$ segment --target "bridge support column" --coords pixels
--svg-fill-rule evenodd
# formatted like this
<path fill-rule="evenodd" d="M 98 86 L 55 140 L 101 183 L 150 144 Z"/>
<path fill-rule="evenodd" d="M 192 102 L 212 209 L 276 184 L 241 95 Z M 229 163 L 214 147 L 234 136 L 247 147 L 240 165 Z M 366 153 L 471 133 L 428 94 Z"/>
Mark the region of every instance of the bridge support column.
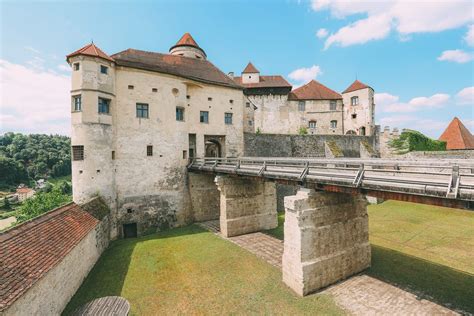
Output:
<path fill-rule="evenodd" d="M 276 192 L 276 188 L 275 183 L 266 181 L 259 179 L 254 180 L 223 176 L 217 176 L 215 181 L 220 192 L 220 229 L 223 236 L 230 237 L 263 230 L 271 229 L 277 227 Z"/>
<path fill-rule="evenodd" d="M 303 296 L 348 277 L 370 267 L 371 253 L 368 237 L 368 227 L 367 202 L 362 195 L 353 196 L 348 194 L 327 192 L 317 192 L 311 189 L 300 189 L 295 196 L 285 196 L 284 251 L 282 263 L 283 281 L 298 294 Z"/>

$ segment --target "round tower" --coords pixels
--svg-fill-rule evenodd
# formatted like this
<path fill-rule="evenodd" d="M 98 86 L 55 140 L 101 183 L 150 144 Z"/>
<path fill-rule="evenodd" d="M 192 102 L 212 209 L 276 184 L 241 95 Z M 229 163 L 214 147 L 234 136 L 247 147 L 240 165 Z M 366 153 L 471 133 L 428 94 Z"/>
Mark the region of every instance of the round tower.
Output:
<path fill-rule="evenodd" d="M 199 46 L 193 38 L 189 33 L 185 33 L 177 43 L 169 49 L 170 54 L 175 55 L 182 56 L 190 58 L 203 59 L 207 58 L 206 54 L 203 49 L 199 47 Z"/>
<path fill-rule="evenodd" d="M 71 147 L 73 196 L 74 202 L 81 204 L 97 196 L 102 197 L 112 210 L 115 206 L 115 192 L 114 151 L 113 120 L 115 109 L 115 64 L 113 59 L 92 43 L 68 55 L 66 60 L 72 68 L 71 111 Z"/>

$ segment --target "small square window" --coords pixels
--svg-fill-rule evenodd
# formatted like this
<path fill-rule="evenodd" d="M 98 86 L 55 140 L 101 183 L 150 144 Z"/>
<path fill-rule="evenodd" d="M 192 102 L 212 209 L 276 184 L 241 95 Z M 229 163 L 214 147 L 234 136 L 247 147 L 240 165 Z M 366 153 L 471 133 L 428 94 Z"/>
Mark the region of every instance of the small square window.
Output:
<path fill-rule="evenodd" d="M 80 63 L 74 63 L 73 65 L 73 69 L 74 71 L 78 71 L 80 68 Z"/>
<path fill-rule="evenodd" d="M 250 102 L 246 102 L 246 107 L 249 108 L 250 108 Z"/>
<path fill-rule="evenodd" d="M 73 110 L 74 112 L 78 112 L 82 110 L 81 97 L 81 95 L 77 95 L 72 97 L 73 99 Z"/>
<path fill-rule="evenodd" d="M 252 126 L 253 125 L 253 121 L 251 120 L 249 120 L 248 123 L 249 126 Z"/>
<path fill-rule="evenodd" d="M 309 128 L 311 129 L 315 129 L 316 127 L 316 121 L 310 121 L 309 124 Z"/>
<path fill-rule="evenodd" d="M 184 115 L 185 109 L 181 107 L 176 107 L 176 121 L 184 121 Z"/>
<path fill-rule="evenodd" d="M 357 114 L 353 114 L 351 115 L 354 120 L 357 116 Z"/>
<path fill-rule="evenodd" d="M 230 102 L 228 103 L 233 104 L 234 100 L 233 101 L 232 99 L 228 101 Z"/>
<path fill-rule="evenodd" d="M 227 125 L 231 125 L 232 123 L 233 114 L 231 113 L 225 113 L 225 124 Z"/>
<path fill-rule="evenodd" d="M 359 104 L 359 100 L 358 96 L 355 96 L 351 97 L 351 105 L 352 105 L 354 106 Z"/>
<path fill-rule="evenodd" d="M 80 145 L 76 146 L 72 146 L 72 155 L 73 161 L 79 161 L 84 160 L 84 147 L 83 145 Z"/>
<path fill-rule="evenodd" d="M 208 97 L 208 101 L 212 101 L 212 97 Z"/>
<path fill-rule="evenodd" d="M 207 111 L 200 111 L 200 122 L 203 123 L 208 123 L 209 121 L 209 112 Z"/>
<path fill-rule="evenodd" d="M 152 145 L 148 145 L 147 148 L 147 156 L 153 156 L 153 147 Z"/>
<path fill-rule="evenodd" d="M 108 74 L 108 67 L 107 67 L 103 65 L 101 65 L 100 68 L 100 72 L 103 74 Z"/>
<path fill-rule="evenodd" d="M 156 88 L 152 88 L 152 92 L 157 92 L 159 90 Z"/>
<path fill-rule="evenodd" d="M 330 111 L 336 111 L 337 109 L 337 102 L 335 100 L 331 100 L 330 103 Z"/>
<path fill-rule="evenodd" d="M 333 129 L 337 128 L 337 121 L 336 120 L 332 120 L 330 123 L 331 128 Z"/>
<path fill-rule="evenodd" d="M 182 154 L 183 159 L 187 159 L 187 151 L 185 150 L 183 150 L 183 156 Z"/>
<path fill-rule="evenodd" d="M 298 104 L 298 111 L 305 111 L 305 101 L 299 101 Z"/>
<path fill-rule="evenodd" d="M 128 89 L 131 90 L 135 89 L 134 88 L 134 86 L 132 85 L 128 85 Z"/>
<path fill-rule="evenodd" d="M 191 98 L 190 95 L 187 95 L 186 98 L 189 99 Z"/>
<path fill-rule="evenodd" d="M 147 104 L 141 103 L 137 103 L 136 106 L 136 114 L 137 118 L 149 118 L 149 105 Z"/>
<path fill-rule="evenodd" d="M 103 98 L 99 97 L 98 100 L 98 113 L 109 114 L 110 112 L 110 100 L 108 99 Z"/>

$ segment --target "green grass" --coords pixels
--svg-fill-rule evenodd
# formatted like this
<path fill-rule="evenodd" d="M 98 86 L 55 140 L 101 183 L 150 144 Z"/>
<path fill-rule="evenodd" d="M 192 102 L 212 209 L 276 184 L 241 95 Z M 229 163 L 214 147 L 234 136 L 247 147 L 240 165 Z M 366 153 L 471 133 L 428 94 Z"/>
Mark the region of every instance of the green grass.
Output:
<path fill-rule="evenodd" d="M 328 295 L 313 295 L 303 298 L 297 296 L 281 282 L 281 272 L 255 256 L 233 244 L 193 225 L 187 227 L 175 229 L 141 238 L 114 241 L 101 257 L 65 310 L 64 314 L 68 315 L 77 307 L 95 298 L 110 295 L 119 295 L 124 297 L 131 303 L 131 315 L 210 314 L 283 314 L 290 315 L 313 314 L 338 315 L 343 313 Z"/>
<path fill-rule="evenodd" d="M 369 217 L 369 236 L 372 247 L 372 265 L 367 274 L 415 293 L 419 296 L 427 298 L 447 306 L 474 313 L 474 212 L 427 205 L 394 201 L 388 201 L 377 205 L 369 205 L 368 209 Z M 283 230 L 284 214 L 279 213 L 279 227 L 265 232 L 283 240 Z"/>

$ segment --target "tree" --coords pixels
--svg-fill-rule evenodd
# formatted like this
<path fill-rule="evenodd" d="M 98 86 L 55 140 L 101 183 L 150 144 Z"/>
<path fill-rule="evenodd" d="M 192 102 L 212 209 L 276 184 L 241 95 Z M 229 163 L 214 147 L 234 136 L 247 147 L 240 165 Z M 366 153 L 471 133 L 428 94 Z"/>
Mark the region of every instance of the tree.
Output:
<path fill-rule="evenodd" d="M 71 197 L 67 195 L 63 194 L 59 188 L 54 188 L 51 192 L 47 193 L 43 192 L 38 193 L 33 197 L 24 201 L 22 205 L 18 209 L 17 219 L 17 223 L 25 221 L 38 216 L 42 214 L 67 203 L 71 201 Z"/>
<path fill-rule="evenodd" d="M 0 186 L 10 186 L 15 185 L 19 183 L 28 181 L 28 176 L 25 167 L 20 163 L 14 159 L 0 156 Z"/>
<path fill-rule="evenodd" d="M 4 199 L 4 204 L 3 209 L 8 210 L 12 209 L 11 208 L 10 202 L 6 196 Z"/>

